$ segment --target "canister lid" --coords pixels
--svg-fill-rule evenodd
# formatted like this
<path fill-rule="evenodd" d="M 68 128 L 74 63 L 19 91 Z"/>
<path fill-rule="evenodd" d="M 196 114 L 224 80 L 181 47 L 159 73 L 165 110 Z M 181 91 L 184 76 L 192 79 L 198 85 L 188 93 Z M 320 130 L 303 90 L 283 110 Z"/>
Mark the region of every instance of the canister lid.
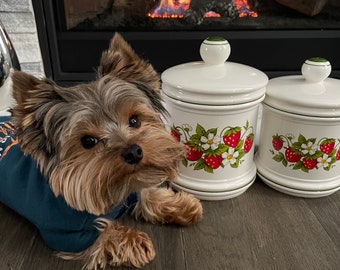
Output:
<path fill-rule="evenodd" d="M 164 71 L 161 76 L 162 82 L 162 90 L 168 96 L 174 99 L 190 103 L 208 105 L 219 105 L 240 104 L 259 99 L 265 95 L 265 87 L 268 82 L 268 77 L 262 72 L 252 67 L 232 62 L 226 61 L 229 56 L 231 51 L 229 42 L 223 38 L 219 37 L 212 37 L 204 40 L 200 48 L 200 53 L 203 61 L 187 63 L 172 67 Z"/>
<path fill-rule="evenodd" d="M 278 109 L 286 112 L 308 116 L 323 117 L 340 117 L 340 80 L 328 78 L 331 72 L 331 66 L 330 62 L 323 58 L 319 57 L 313 57 L 304 62 L 301 69 L 303 75 L 291 76 L 285 76 L 271 79 L 268 84 L 264 103 Z"/>

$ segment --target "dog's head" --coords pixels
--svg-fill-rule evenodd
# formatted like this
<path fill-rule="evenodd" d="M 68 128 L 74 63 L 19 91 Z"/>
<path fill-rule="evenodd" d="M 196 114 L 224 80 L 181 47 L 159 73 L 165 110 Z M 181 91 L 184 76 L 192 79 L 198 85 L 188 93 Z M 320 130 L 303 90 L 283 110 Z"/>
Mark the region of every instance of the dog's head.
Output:
<path fill-rule="evenodd" d="M 47 177 L 55 195 L 62 195 L 70 206 L 78 210 L 86 210 L 94 214 L 101 214 L 108 211 L 130 193 L 158 184 L 166 180 L 173 180 L 177 174 L 177 166 L 184 149 L 176 142 L 165 128 L 160 116 L 166 112 L 161 102 L 159 87 L 159 77 L 150 64 L 140 59 L 122 38 L 117 33 L 111 42 L 109 49 L 103 53 L 98 71 L 98 79 L 90 83 L 66 88 L 58 86 L 52 81 L 47 79 L 40 80 L 23 72 L 14 72 L 13 77 L 13 94 L 17 104 L 13 109 L 13 120 L 22 150 L 36 160 L 42 172 Z"/>

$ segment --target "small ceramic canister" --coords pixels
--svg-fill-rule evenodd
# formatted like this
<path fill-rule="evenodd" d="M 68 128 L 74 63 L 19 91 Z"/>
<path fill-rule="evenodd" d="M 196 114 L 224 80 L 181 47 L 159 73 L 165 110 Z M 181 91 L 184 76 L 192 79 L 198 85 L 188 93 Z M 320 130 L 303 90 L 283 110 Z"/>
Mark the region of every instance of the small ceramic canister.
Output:
<path fill-rule="evenodd" d="M 187 152 L 180 166 L 179 178 L 176 183 L 178 187 L 195 195 L 201 199 L 210 200 L 218 200 L 232 198 L 244 192 L 253 182 L 256 176 L 256 167 L 253 160 L 255 130 L 257 122 L 259 104 L 263 100 L 268 79 L 264 73 L 254 68 L 244 65 L 227 61 L 231 50 L 228 41 L 219 37 L 205 39 L 200 48 L 200 54 L 204 61 L 187 63 L 170 68 L 162 73 L 162 91 L 166 106 L 171 116 L 171 133 L 186 146 Z"/>
<path fill-rule="evenodd" d="M 292 195 L 303 197 L 319 197 L 331 194 L 340 189 L 340 81 L 332 78 L 327 78 L 331 72 L 331 64 L 324 58 L 317 57 L 306 60 L 301 69 L 303 76 L 289 76 L 281 77 L 270 80 L 267 88 L 266 97 L 263 103 L 263 112 L 259 143 L 259 150 L 256 155 L 255 159 L 259 175 L 265 183 L 277 190 Z"/>

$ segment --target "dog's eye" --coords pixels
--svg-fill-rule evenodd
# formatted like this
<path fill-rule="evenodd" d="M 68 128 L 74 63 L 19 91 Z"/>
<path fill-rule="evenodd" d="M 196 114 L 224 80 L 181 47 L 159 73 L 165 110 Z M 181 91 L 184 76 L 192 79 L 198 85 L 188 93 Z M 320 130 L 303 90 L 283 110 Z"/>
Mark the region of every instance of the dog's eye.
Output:
<path fill-rule="evenodd" d="M 140 121 L 136 115 L 132 115 L 129 119 L 129 126 L 133 128 L 137 128 L 136 129 L 140 127 L 141 126 L 141 122 Z"/>
<path fill-rule="evenodd" d="M 81 138 L 81 142 L 83 146 L 85 149 L 89 149 L 92 148 L 98 144 L 99 140 L 98 138 L 93 137 L 89 135 L 86 135 Z"/>

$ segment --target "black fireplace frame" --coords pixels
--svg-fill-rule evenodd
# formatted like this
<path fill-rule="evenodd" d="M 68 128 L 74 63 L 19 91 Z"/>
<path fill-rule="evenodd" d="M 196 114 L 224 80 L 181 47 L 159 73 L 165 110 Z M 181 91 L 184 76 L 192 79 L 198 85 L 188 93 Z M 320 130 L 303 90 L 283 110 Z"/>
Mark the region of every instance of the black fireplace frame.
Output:
<path fill-rule="evenodd" d="M 236 30 L 214 31 L 154 31 L 132 32 L 120 32 L 133 47 L 139 55 L 149 60 L 159 73 L 170 67 L 182 63 L 200 60 L 199 51 L 200 42 L 209 36 L 222 36 L 229 40 L 232 47 L 231 55 L 229 60 L 255 67 L 263 71 L 270 77 L 294 74 L 300 74 L 300 68 L 305 59 L 315 56 L 322 56 L 331 62 L 333 70 L 331 76 L 340 79 L 340 24 L 338 29 L 290 30 Z M 102 51 L 107 48 L 114 32 L 60 32 L 61 26 L 56 24 L 55 17 L 54 0 L 32 0 L 37 26 L 39 40 L 46 76 L 51 78 L 60 83 L 71 84 L 75 82 L 93 80 L 96 75 L 95 70 L 98 64 Z"/>

